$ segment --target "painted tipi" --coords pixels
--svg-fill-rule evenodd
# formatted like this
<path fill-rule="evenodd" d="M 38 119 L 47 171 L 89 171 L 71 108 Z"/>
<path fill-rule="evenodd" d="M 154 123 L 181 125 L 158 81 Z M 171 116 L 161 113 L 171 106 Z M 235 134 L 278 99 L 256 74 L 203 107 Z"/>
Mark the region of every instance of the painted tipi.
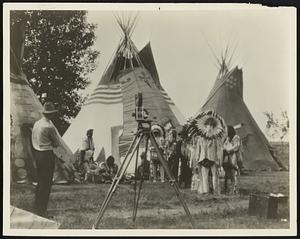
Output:
<path fill-rule="evenodd" d="M 11 40 L 10 45 L 10 118 L 11 128 L 10 132 L 11 142 L 11 179 L 15 182 L 19 182 L 36 181 L 36 169 L 31 139 L 31 131 L 34 123 L 42 117 L 42 113 L 43 107 L 31 88 L 21 67 L 23 58 L 25 34 L 24 25 L 22 22 L 14 23 L 10 37 Z M 71 151 L 61 138 L 61 143 L 59 147 L 55 149 L 55 153 L 57 161 L 54 176 L 54 182 L 63 182 L 68 180 L 73 170 L 72 164 L 73 156 Z"/>
<path fill-rule="evenodd" d="M 74 153 L 79 148 L 88 128 L 94 128 L 94 141 L 96 146 L 95 153 L 95 159 L 102 160 L 110 154 L 114 156 L 118 163 L 120 159 L 126 152 L 134 136 L 137 126 L 135 119 L 132 115 L 135 109 L 135 94 L 141 92 L 143 96 L 144 107 L 148 110 L 150 117 L 155 123 L 163 124 L 171 120 L 174 126 L 179 128 L 184 121 L 184 118 L 161 85 L 155 64 L 150 44 L 149 43 L 139 52 L 132 41 L 130 37 L 135 24 L 135 19 L 116 19 L 124 34 L 123 38 L 120 43 L 113 58 L 93 92 L 86 101 L 81 110 L 66 132 L 63 137 Z"/>
<path fill-rule="evenodd" d="M 279 161 L 274 158 L 270 152 L 271 148 L 269 143 L 252 116 L 243 98 L 243 74 L 242 69 L 237 66 L 231 69 L 229 66 L 230 63 L 226 61 L 226 57 L 221 57 L 221 61 L 218 61 L 220 68 L 216 81 L 205 103 L 199 111 L 214 110 L 223 117 L 227 125 L 231 125 L 234 126 L 242 123 L 243 125 L 241 128 L 237 129 L 237 134 L 242 138 L 243 160 L 243 165 L 245 169 L 252 170 L 277 170 L 284 167 Z"/>

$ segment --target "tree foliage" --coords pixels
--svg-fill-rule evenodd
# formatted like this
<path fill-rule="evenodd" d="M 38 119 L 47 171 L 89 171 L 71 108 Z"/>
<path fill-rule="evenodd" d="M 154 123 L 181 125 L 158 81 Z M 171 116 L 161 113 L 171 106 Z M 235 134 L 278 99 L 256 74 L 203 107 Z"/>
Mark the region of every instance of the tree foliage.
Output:
<path fill-rule="evenodd" d="M 267 133 L 271 138 L 276 139 L 280 139 L 280 141 L 287 139 L 289 131 L 289 120 L 287 111 L 282 111 L 280 117 L 276 117 L 273 112 L 264 112 L 264 114 L 267 118 L 266 125 Z"/>
<path fill-rule="evenodd" d="M 92 49 L 92 47 L 96 39 L 95 34 L 96 25 L 87 22 L 86 15 L 87 11 L 11 11 L 11 26 L 18 21 L 25 21 L 26 25 L 25 30 L 25 43 L 24 56 L 22 68 L 28 79 L 29 83 L 36 94 L 40 99 L 43 93 L 47 93 L 47 99 L 55 102 L 59 107 L 59 119 L 56 125 L 62 134 L 68 126 L 68 121 L 72 118 L 76 116 L 80 109 L 83 99 L 79 92 L 87 87 L 89 83 L 88 74 L 95 70 L 99 52 Z"/>

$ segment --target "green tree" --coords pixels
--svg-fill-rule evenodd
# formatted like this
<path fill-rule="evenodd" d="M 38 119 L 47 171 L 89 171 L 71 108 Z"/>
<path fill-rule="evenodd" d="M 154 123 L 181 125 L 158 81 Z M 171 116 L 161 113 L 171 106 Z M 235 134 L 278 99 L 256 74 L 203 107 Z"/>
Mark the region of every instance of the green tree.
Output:
<path fill-rule="evenodd" d="M 267 134 L 273 139 L 279 139 L 281 142 L 288 138 L 289 128 L 289 120 L 287 111 L 282 111 L 281 113 L 281 117 L 276 117 L 273 112 L 264 112 L 264 116 L 265 115 L 267 119 L 266 124 Z"/>
<path fill-rule="evenodd" d="M 62 135 L 69 125 L 69 120 L 77 115 L 83 102 L 80 90 L 85 89 L 89 83 L 88 74 L 95 70 L 99 53 L 92 48 L 96 39 L 95 34 L 96 25 L 87 22 L 87 11 L 46 11 L 11 11 L 11 26 L 18 21 L 25 21 L 25 43 L 24 56 L 22 68 L 28 79 L 29 83 L 36 94 L 40 99 L 43 93 L 47 93 L 47 99 L 55 102 L 59 107 L 59 118 L 57 122 L 54 122 Z"/>

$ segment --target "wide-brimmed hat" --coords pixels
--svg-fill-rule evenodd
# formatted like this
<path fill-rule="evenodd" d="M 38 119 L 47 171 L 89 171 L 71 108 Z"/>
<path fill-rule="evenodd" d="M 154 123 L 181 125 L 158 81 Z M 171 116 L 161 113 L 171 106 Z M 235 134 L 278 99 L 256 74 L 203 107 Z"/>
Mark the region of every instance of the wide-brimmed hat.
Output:
<path fill-rule="evenodd" d="M 214 111 L 213 110 L 209 110 L 207 111 L 201 112 L 197 114 L 194 118 L 189 121 L 188 124 L 187 130 L 189 135 L 198 135 L 205 138 L 209 139 L 218 138 L 223 138 L 226 134 L 226 125 L 224 119 Z M 206 126 L 207 126 L 208 124 L 212 126 L 209 132 Z"/>
<path fill-rule="evenodd" d="M 58 112 L 57 108 L 56 110 L 54 103 L 53 105 L 53 102 L 46 102 L 44 105 L 43 114 L 52 114 Z"/>

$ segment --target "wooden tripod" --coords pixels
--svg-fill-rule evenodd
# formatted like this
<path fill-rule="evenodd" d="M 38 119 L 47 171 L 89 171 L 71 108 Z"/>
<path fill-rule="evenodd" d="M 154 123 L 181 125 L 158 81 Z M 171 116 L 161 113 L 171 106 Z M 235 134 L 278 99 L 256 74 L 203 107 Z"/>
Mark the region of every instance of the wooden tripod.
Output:
<path fill-rule="evenodd" d="M 138 205 L 143 182 L 143 174 L 140 180 L 138 191 L 137 190 L 137 165 L 139 153 L 139 146 L 143 138 L 147 139 L 146 140 L 145 157 L 147 157 L 148 145 L 149 140 L 154 148 L 163 167 L 168 177 L 170 185 L 173 187 L 178 198 L 183 207 L 188 218 L 191 224 L 192 228 L 194 228 L 194 222 L 192 218 L 189 210 L 179 190 L 178 184 L 175 180 L 173 175 L 170 170 L 168 164 L 166 160 L 162 154 L 151 130 L 151 121 L 147 120 L 138 120 L 138 130 L 135 136 L 133 141 L 130 146 L 120 167 L 114 178 L 106 196 L 102 204 L 92 228 L 95 229 L 99 226 L 100 220 L 101 220 L 108 205 L 119 183 L 126 171 L 132 159 L 134 154 L 136 153 L 135 171 L 134 197 L 133 218 L 135 222 L 137 213 Z M 147 124 L 146 128 L 144 124 Z"/>

